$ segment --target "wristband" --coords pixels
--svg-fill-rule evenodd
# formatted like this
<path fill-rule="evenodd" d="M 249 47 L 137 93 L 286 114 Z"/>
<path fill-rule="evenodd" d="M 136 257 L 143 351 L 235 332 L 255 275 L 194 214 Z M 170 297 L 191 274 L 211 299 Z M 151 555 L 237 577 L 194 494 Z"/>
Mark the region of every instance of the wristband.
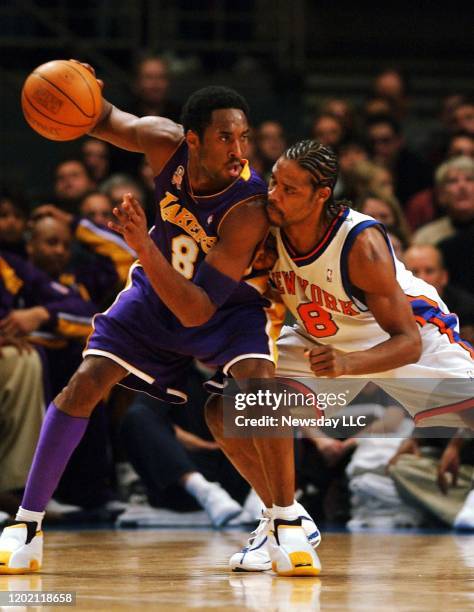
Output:
<path fill-rule="evenodd" d="M 224 274 L 208 263 L 204 260 L 199 266 L 193 282 L 204 290 L 212 302 L 218 307 L 222 306 L 241 283 Z"/>

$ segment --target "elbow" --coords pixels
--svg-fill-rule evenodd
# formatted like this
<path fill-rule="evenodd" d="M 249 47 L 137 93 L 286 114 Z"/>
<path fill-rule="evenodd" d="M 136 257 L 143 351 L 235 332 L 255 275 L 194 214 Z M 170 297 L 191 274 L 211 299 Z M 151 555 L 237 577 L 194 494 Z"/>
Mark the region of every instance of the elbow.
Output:
<path fill-rule="evenodd" d="M 409 363 L 414 363 L 418 362 L 421 356 L 422 352 L 422 342 L 420 334 L 417 329 L 415 334 L 410 335 L 408 341 L 408 349 L 410 357 Z"/>
<path fill-rule="evenodd" d="M 215 312 L 215 309 L 204 312 L 189 312 L 184 316 L 180 317 L 180 321 L 183 326 L 187 328 L 198 327 L 202 326 L 210 320 Z"/>

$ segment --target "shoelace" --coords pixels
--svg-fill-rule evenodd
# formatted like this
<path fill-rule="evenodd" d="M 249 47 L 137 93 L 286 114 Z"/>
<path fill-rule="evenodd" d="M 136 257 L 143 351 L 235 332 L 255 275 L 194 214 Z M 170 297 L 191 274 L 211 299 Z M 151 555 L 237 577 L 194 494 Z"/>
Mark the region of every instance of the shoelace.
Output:
<path fill-rule="evenodd" d="M 250 536 L 247 543 L 247 547 L 250 547 L 258 536 L 267 528 L 267 524 L 271 521 L 269 517 L 262 517 L 260 520 L 259 524 L 255 530 L 251 532 Z"/>

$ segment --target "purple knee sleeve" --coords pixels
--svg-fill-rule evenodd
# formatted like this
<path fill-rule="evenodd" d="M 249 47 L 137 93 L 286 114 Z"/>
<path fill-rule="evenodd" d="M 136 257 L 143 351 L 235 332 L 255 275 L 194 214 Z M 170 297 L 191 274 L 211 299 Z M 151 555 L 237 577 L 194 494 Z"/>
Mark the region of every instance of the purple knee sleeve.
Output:
<path fill-rule="evenodd" d="M 21 507 L 28 510 L 42 512 L 52 496 L 65 469 L 70 457 L 85 433 L 89 420 L 88 418 L 74 417 L 61 411 L 51 402 L 46 413 L 26 485 Z"/>

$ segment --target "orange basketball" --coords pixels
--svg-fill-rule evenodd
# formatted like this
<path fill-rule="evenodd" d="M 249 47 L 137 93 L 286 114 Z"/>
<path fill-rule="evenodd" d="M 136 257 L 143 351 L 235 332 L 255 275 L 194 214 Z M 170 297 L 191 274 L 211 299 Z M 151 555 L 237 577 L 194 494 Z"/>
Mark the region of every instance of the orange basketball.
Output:
<path fill-rule="evenodd" d="M 100 115 L 102 108 L 102 99 L 101 90 L 93 74 L 80 64 L 65 60 L 55 60 L 41 65 L 32 72 L 25 81 L 22 91 L 21 102 L 25 119 L 32 128 L 41 135 L 51 140 L 62 141 L 73 140 L 85 134 L 94 126 Z"/>

